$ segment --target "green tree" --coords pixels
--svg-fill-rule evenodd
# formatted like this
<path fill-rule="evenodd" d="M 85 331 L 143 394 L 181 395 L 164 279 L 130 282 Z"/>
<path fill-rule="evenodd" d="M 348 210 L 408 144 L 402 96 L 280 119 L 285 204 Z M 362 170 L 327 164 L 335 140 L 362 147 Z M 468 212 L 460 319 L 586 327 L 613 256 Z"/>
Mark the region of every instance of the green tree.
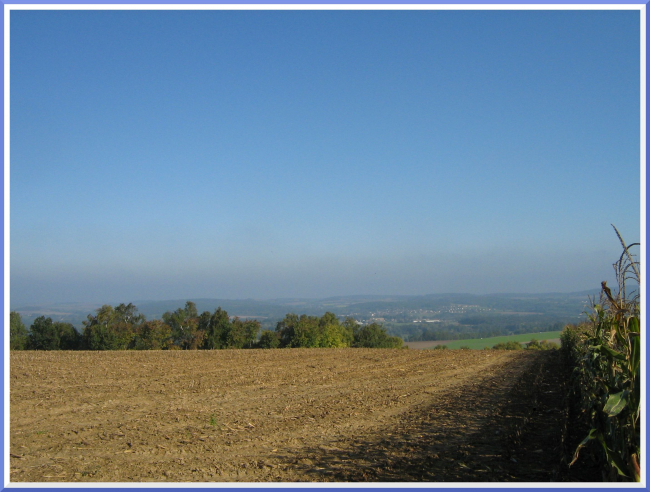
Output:
<path fill-rule="evenodd" d="M 145 321 L 145 316 L 142 314 L 138 314 L 138 308 L 131 303 L 127 305 L 123 303 L 114 308 L 114 322 L 120 322 L 129 324 L 133 325 L 137 325 Z"/>
<path fill-rule="evenodd" d="M 171 328 L 161 320 L 150 320 L 139 325 L 136 334 L 134 346 L 135 350 L 157 350 L 168 349 L 173 345 L 171 333 L 172 333 Z"/>
<path fill-rule="evenodd" d="M 354 342 L 354 338 L 355 334 L 360 328 L 360 324 L 352 317 L 346 317 L 346 318 L 341 325 L 341 327 L 343 334 L 343 338 L 345 342 L 345 346 L 352 346 Z"/>
<path fill-rule="evenodd" d="M 80 348 L 81 342 L 81 336 L 72 324 L 63 322 L 53 322 L 53 328 L 58 335 L 59 341 L 59 349 L 64 350 L 76 350 Z"/>
<path fill-rule="evenodd" d="M 197 318 L 198 316 L 197 308 L 195 303 L 191 301 L 187 301 L 185 305 L 185 311 L 188 317 L 193 318 Z"/>
<path fill-rule="evenodd" d="M 10 350 L 24 350 L 26 347 L 29 339 L 27 330 L 18 312 L 12 311 L 10 314 Z"/>
<path fill-rule="evenodd" d="M 336 315 L 327 311 L 322 317 L 303 315 L 299 316 L 293 313 L 287 314 L 284 319 L 277 324 L 276 331 L 280 339 L 280 346 L 285 347 L 344 347 L 351 346 L 354 340 L 354 335 L 357 324 L 353 318 L 347 318 L 342 325 Z"/>
<path fill-rule="evenodd" d="M 194 350 L 203 345 L 206 333 L 205 331 L 199 329 L 199 323 L 200 319 L 197 313 L 196 305 L 192 301 L 187 301 L 184 308 L 180 308 L 173 312 L 167 312 L 163 314 L 163 321 L 172 329 L 172 339 L 177 346 L 183 349 L 190 349 Z"/>
<path fill-rule="evenodd" d="M 305 315 L 301 315 L 297 323 L 294 327 L 294 334 L 290 347 L 304 347 L 311 348 L 319 346 L 319 318 Z"/>
<path fill-rule="evenodd" d="M 244 323 L 240 319 L 236 317 L 230 324 L 230 329 L 226 335 L 226 339 L 225 348 L 243 348 L 245 341 L 245 334 Z"/>
<path fill-rule="evenodd" d="M 92 325 L 85 326 L 82 336 L 82 345 L 85 350 L 119 350 L 121 345 L 116 333 L 109 329 L 107 325 L 101 324 L 94 324 Z"/>
<path fill-rule="evenodd" d="M 318 341 L 318 347 L 329 348 L 334 348 L 343 347 L 347 346 L 344 338 L 344 334 L 339 325 L 326 325 L 321 328 L 321 332 Z"/>
<path fill-rule="evenodd" d="M 261 326 L 259 322 L 255 320 L 251 320 L 243 321 L 236 317 L 230 324 L 226 337 L 225 347 L 238 349 L 245 348 L 251 348 L 257 337 Z"/>
<path fill-rule="evenodd" d="M 248 320 L 244 322 L 245 342 L 244 347 L 248 348 L 252 348 L 256 341 L 261 329 L 261 323 L 256 320 Z"/>
<path fill-rule="evenodd" d="M 285 318 L 277 323 L 276 327 L 276 331 L 280 339 L 280 347 L 289 347 L 293 346 L 292 342 L 295 336 L 296 328 L 300 319 L 298 315 L 293 313 L 290 313 L 285 316 Z"/>
<path fill-rule="evenodd" d="M 280 345 L 280 338 L 278 333 L 270 330 L 263 330 L 260 336 L 260 339 L 258 343 L 258 347 L 265 349 L 278 348 Z"/>
<path fill-rule="evenodd" d="M 34 350 L 58 350 L 60 347 L 60 342 L 59 333 L 57 329 L 54 325 L 51 318 L 43 316 L 41 316 L 35 319 L 30 329 L 28 348 Z"/>
<path fill-rule="evenodd" d="M 126 305 L 122 303 L 115 308 L 107 304 L 96 310 L 96 315 L 89 315 L 83 323 L 84 327 L 82 338 L 82 346 L 88 350 L 125 350 L 133 347 L 138 326 L 145 321 L 144 315 L 138 314 L 135 306 L 130 303 Z"/>
<path fill-rule="evenodd" d="M 210 349 L 219 349 L 224 348 L 227 346 L 230 329 L 230 320 L 227 312 L 220 307 L 211 315 L 207 312 L 205 312 L 200 316 L 199 329 L 204 330 L 205 336 L 203 348 Z"/>
<path fill-rule="evenodd" d="M 112 323 L 114 315 L 113 307 L 109 305 L 104 305 L 97 309 L 95 315 L 89 314 L 83 323 L 84 327 L 82 334 L 82 345 L 85 350 L 116 350 L 119 344 L 116 335 L 108 328 Z"/>
<path fill-rule="evenodd" d="M 375 323 L 371 323 L 360 328 L 355 335 L 353 345 L 354 347 L 375 348 L 401 348 L 403 345 L 403 341 L 401 338 L 388 335 L 385 328 L 381 324 Z"/>
<path fill-rule="evenodd" d="M 204 349 L 208 349 L 208 339 L 209 331 L 211 327 L 211 321 L 212 316 L 209 311 L 205 311 L 198 316 L 198 329 L 204 332 L 203 344 L 200 348 Z"/>
<path fill-rule="evenodd" d="M 330 312 L 326 312 L 319 320 L 319 329 L 317 346 L 327 348 L 342 347 L 349 346 L 346 328 L 342 327 L 336 315 Z"/>

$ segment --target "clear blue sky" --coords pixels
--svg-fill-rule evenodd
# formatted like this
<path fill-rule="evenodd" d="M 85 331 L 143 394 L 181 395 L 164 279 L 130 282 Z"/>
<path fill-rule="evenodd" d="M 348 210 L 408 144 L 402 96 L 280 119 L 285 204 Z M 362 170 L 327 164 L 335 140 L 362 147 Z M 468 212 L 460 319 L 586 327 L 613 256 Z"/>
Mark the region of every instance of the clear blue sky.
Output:
<path fill-rule="evenodd" d="M 596 288 L 608 278 L 621 250 L 609 223 L 614 223 L 629 243 L 640 239 L 640 90 L 639 11 L 305 12 L 12 11 L 10 20 L 11 156 L 11 305 L 70 301 L 115 303 L 147 299 L 322 297 L 331 295 L 526 292 L 565 292 Z"/>

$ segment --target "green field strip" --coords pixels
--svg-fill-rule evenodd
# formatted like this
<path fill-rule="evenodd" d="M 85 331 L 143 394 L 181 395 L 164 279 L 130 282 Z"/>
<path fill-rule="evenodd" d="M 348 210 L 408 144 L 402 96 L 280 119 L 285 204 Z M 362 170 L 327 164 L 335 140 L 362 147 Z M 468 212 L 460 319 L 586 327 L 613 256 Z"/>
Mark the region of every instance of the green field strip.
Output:
<path fill-rule="evenodd" d="M 455 340 L 444 344 L 450 349 L 459 349 L 464 346 L 474 349 L 480 350 L 487 347 L 490 348 L 499 343 L 504 343 L 510 341 L 516 341 L 522 343 L 528 342 L 533 339 L 540 341 L 545 340 L 556 340 L 560 338 L 561 331 L 551 331 L 549 332 L 533 333 L 513 335 L 474 339 L 460 340 Z"/>

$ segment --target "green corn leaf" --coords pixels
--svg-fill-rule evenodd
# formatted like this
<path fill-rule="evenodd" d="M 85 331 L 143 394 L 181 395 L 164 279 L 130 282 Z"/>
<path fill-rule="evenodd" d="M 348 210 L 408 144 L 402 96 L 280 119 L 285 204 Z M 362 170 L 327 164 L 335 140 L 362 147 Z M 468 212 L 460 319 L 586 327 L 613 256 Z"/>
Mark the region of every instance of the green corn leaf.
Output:
<path fill-rule="evenodd" d="M 595 352 L 604 352 L 611 357 L 618 360 L 625 360 L 625 356 L 622 354 L 606 346 L 607 345 L 602 345 L 597 345 L 589 347 Z"/>
<path fill-rule="evenodd" d="M 618 324 L 615 329 L 616 337 L 616 338 L 620 344 L 624 344 L 625 342 L 625 329 L 624 325 L 620 324 Z"/>
<path fill-rule="evenodd" d="M 637 377 L 637 381 L 635 384 L 633 389 L 634 391 L 634 398 L 631 410 L 633 414 L 633 418 L 635 423 L 639 416 L 640 404 L 640 387 L 641 385 Z"/>
<path fill-rule="evenodd" d="M 616 469 L 619 475 L 630 478 L 626 475 L 627 467 L 624 461 L 620 455 L 608 448 L 605 441 L 604 437 L 602 433 L 598 432 L 596 437 L 601 444 L 605 452 L 608 461 L 612 467 Z"/>
<path fill-rule="evenodd" d="M 589 433 L 583 441 L 579 444 L 579 447 L 583 447 L 591 440 L 599 438 L 600 433 L 597 429 L 593 428 L 591 428 Z"/>
<path fill-rule="evenodd" d="M 617 470 L 618 474 L 625 477 L 629 476 L 626 474 L 627 468 L 622 458 L 617 454 L 608 448 L 602 433 L 593 427 L 587 436 L 578 446 L 575 452 L 574 457 L 569 466 L 573 465 L 578 458 L 579 452 L 588 442 L 594 439 L 598 440 L 604 449 L 608 463 Z"/>
<path fill-rule="evenodd" d="M 631 336 L 631 343 L 632 347 L 630 364 L 632 371 L 631 377 L 634 377 L 637 373 L 640 363 L 640 336 Z"/>
<path fill-rule="evenodd" d="M 569 465 L 572 466 L 577 460 L 579 456 L 579 451 L 591 440 L 601 438 L 600 433 L 596 428 L 592 428 L 586 438 L 581 441 L 575 451 L 573 459 Z"/>
<path fill-rule="evenodd" d="M 628 405 L 628 399 L 629 391 L 625 389 L 624 391 L 610 395 L 605 405 L 603 410 L 608 416 L 613 417 L 617 415 Z"/>
<path fill-rule="evenodd" d="M 640 335 L 639 319 L 636 317 L 631 317 L 629 321 L 628 329 L 629 331 L 637 334 Z"/>

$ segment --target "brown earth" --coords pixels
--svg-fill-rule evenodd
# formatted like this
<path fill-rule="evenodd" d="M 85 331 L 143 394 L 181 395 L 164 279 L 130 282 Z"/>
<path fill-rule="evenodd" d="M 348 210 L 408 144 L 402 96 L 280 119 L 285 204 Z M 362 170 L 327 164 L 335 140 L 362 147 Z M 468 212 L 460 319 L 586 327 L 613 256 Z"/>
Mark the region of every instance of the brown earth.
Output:
<path fill-rule="evenodd" d="M 452 342 L 456 342 L 459 340 L 440 340 L 438 341 L 422 341 L 404 342 L 404 346 L 410 349 L 430 349 L 436 346 L 440 345 L 444 345 L 448 344 Z M 550 343 L 554 343 L 560 345 L 560 338 L 551 339 L 547 339 L 539 338 L 538 341 L 545 340 Z M 522 344 L 527 344 L 530 340 L 519 342 Z"/>
<path fill-rule="evenodd" d="M 428 349 L 438 345 L 444 345 L 452 341 L 450 340 L 441 340 L 439 341 L 420 341 L 404 342 L 404 346 L 408 347 L 410 349 Z"/>
<path fill-rule="evenodd" d="M 84 352 L 12 352 L 10 379 L 10 476 L 12 482 L 77 482 L 360 481 L 402 482 L 417 481 L 543 481 L 574 480 L 561 462 L 567 419 L 556 351 L 432 351 L 365 349 L 288 349 L 272 350 Z"/>

